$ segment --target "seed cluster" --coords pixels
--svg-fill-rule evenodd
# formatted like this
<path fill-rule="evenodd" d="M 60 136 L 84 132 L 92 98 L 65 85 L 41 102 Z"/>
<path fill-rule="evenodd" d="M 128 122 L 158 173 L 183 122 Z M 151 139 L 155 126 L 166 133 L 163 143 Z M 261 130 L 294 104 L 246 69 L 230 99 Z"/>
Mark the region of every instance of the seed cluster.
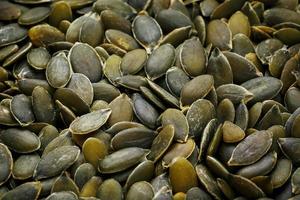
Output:
<path fill-rule="evenodd" d="M 295 200 L 300 199 L 300 107 L 300 5 L 299 0 L 95 0 L 1 0 L 0 5 L 0 200 L 213 200 L 252 200 L 256 199 Z"/>

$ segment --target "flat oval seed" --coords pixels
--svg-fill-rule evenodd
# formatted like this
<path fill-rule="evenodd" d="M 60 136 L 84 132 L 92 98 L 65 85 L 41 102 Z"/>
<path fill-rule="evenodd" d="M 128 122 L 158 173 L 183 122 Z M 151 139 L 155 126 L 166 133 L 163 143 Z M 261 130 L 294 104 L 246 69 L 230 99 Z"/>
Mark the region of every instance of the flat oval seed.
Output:
<path fill-rule="evenodd" d="M 52 97 L 47 91 L 47 90 L 42 87 L 38 86 L 36 87 L 35 87 L 32 93 L 32 106 L 35 117 L 38 122 L 44 122 L 52 124 L 55 120 L 56 114 L 54 103 L 52 99 Z"/>
<path fill-rule="evenodd" d="M 243 87 L 235 84 L 225 84 L 220 86 L 216 89 L 216 92 L 219 100 L 220 101 L 224 99 L 228 99 L 231 100 L 232 103 L 237 104 L 241 102 L 242 101 L 247 102 L 253 98 L 253 94 L 247 90 Z"/>
<path fill-rule="evenodd" d="M 103 68 L 103 72 L 106 77 L 110 82 L 116 86 L 116 83 L 117 79 L 121 77 L 122 75 L 120 70 L 120 66 L 122 59 L 121 57 L 113 54 L 114 55 L 109 56 L 107 59 Z"/>
<path fill-rule="evenodd" d="M 159 25 L 154 18 L 151 17 L 146 15 L 138 15 L 134 20 L 132 25 L 133 29 L 133 34 L 137 41 L 145 48 L 150 50 L 154 48 L 162 38 L 163 34 L 161 29 Z"/>
<path fill-rule="evenodd" d="M 27 60 L 30 65 L 36 69 L 46 69 L 48 63 L 51 57 L 51 56 L 47 50 L 46 48 L 41 47 L 39 48 L 32 49 L 28 52 L 27 56 Z"/>
<path fill-rule="evenodd" d="M 194 37 L 193 38 L 186 40 L 182 45 L 180 49 L 179 55 L 180 63 L 183 69 L 189 76 L 194 77 L 198 76 L 204 73 L 206 69 L 207 61 L 207 55 L 204 49 L 204 48 L 198 38 Z"/>
<path fill-rule="evenodd" d="M 189 135 L 199 138 L 207 123 L 216 116 L 216 112 L 213 105 L 210 101 L 204 99 L 200 99 L 196 101 L 189 107 L 186 116 L 189 126 Z"/>
<path fill-rule="evenodd" d="M 37 165 L 40 160 L 40 156 L 36 154 L 29 154 L 27 155 L 22 155 L 20 156 L 15 160 L 12 172 L 12 176 L 17 180 L 24 180 L 29 178 L 33 176 L 34 171 Z"/>
<path fill-rule="evenodd" d="M 212 43 L 213 47 L 217 47 L 221 50 L 230 50 L 232 47 L 232 35 L 231 31 L 226 23 L 220 20 L 213 20 L 209 22 L 207 26 L 207 34 L 206 43 L 208 44 Z M 223 34 L 220 36 L 219 32 Z"/>
<path fill-rule="evenodd" d="M 154 139 L 156 132 L 152 130 L 142 127 L 138 127 L 134 128 L 129 128 L 121 131 L 114 136 L 111 141 L 111 147 L 116 150 L 129 147 L 138 147 L 147 149 L 150 148 L 151 144 Z"/>
<path fill-rule="evenodd" d="M 67 86 L 65 87 L 72 90 L 89 105 L 91 105 L 93 101 L 93 98 L 94 94 L 92 84 L 88 77 L 83 74 L 79 73 L 73 73 L 70 80 L 69 81 Z"/>
<path fill-rule="evenodd" d="M 275 152 L 271 152 L 267 154 L 258 161 L 257 162 L 250 165 L 244 167 L 239 170 L 238 170 L 237 174 L 246 178 L 248 178 L 250 179 L 257 176 L 263 176 L 269 173 L 275 167 L 277 160 L 277 153 Z"/>
<path fill-rule="evenodd" d="M 185 84 L 190 80 L 189 78 L 183 70 L 177 67 L 172 67 L 166 72 L 165 81 L 167 86 L 170 92 L 175 95 L 179 97 L 182 89 Z"/>
<path fill-rule="evenodd" d="M 58 175 L 62 172 L 68 168 L 77 160 L 79 156 L 80 150 L 78 147 L 74 146 L 63 146 L 57 148 L 50 152 L 46 155 L 42 157 L 36 168 L 34 172 L 34 178 L 38 180 Z"/>
<path fill-rule="evenodd" d="M 190 105 L 197 100 L 203 98 L 210 92 L 213 87 L 214 83 L 213 76 L 209 75 L 202 75 L 195 77 L 195 78 L 188 82 L 184 85 L 181 91 L 180 100 L 181 105 L 184 106 Z"/>
<path fill-rule="evenodd" d="M 161 130 L 153 141 L 151 147 L 150 152 L 147 156 L 147 159 L 157 162 L 166 151 L 168 149 L 172 142 L 174 137 L 174 127 L 171 125 L 167 125 Z"/>
<path fill-rule="evenodd" d="M 240 127 L 236 125 L 231 122 L 227 121 L 225 121 L 222 128 L 223 136 L 223 141 L 227 143 L 233 143 L 241 141 L 245 137 L 245 133 Z"/>
<path fill-rule="evenodd" d="M 172 187 L 173 192 L 175 193 L 179 192 L 183 192 L 185 193 L 190 189 L 197 186 L 198 184 L 196 172 L 194 168 L 190 162 L 185 158 L 181 157 L 179 157 L 175 159 L 174 163 L 170 166 L 169 171 L 170 180 Z"/>
<path fill-rule="evenodd" d="M 292 170 L 292 163 L 290 160 L 286 159 L 279 159 L 276 165 L 276 166 L 272 172 L 270 176 L 271 177 L 271 181 L 273 186 L 273 188 L 278 188 L 282 186 L 289 178 L 291 176 Z"/>
<path fill-rule="evenodd" d="M 11 129 L 6 129 L 1 131 L 0 136 L 0 140 L 11 149 L 16 152 L 19 153 L 30 153 L 35 151 L 39 149 L 41 144 L 39 139 L 36 135 L 36 134 L 28 130 L 19 129 L 15 128 L 9 128 Z"/>
<path fill-rule="evenodd" d="M 198 178 L 200 182 L 212 196 L 216 199 L 220 200 L 222 199 L 222 195 L 220 190 L 218 187 L 217 183 L 214 178 L 212 174 L 210 172 L 207 167 L 202 164 L 198 164 L 195 168 Z"/>
<path fill-rule="evenodd" d="M 120 66 L 120 69 L 123 75 L 126 75 L 131 74 L 131 75 L 135 74 L 141 70 L 146 62 L 148 57 L 147 52 L 143 49 L 136 49 L 126 53 L 122 59 Z"/>
<path fill-rule="evenodd" d="M 246 59 L 246 58 L 235 53 L 226 51 L 227 52 L 223 52 L 229 62 L 230 65 L 232 70 L 233 76 L 233 81 L 236 83 L 242 83 L 249 80 L 257 77 L 262 76 L 262 73 L 257 70 L 254 64 Z"/>
<path fill-rule="evenodd" d="M 9 178 L 12 172 L 13 166 L 13 160 L 11 152 L 9 150 L 5 144 L 0 143 L 0 185 L 3 185 Z"/>
<path fill-rule="evenodd" d="M 188 139 L 186 143 L 176 143 L 172 144 L 169 149 L 163 157 L 162 160 L 162 164 L 164 167 L 168 167 L 172 164 L 173 160 L 177 157 L 181 157 L 188 158 L 193 152 L 195 148 L 195 141 L 192 139 Z"/>
<path fill-rule="evenodd" d="M 229 84 L 233 82 L 233 76 L 232 72 L 231 67 L 227 59 L 223 54 L 218 48 L 215 48 L 211 53 L 211 55 L 208 61 L 207 72 L 209 74 L 213 76 L 214 78 L 214 85 L 216 88 L 221 85 L 224 84 Z"/>
<path fill-rule="evenodd" d="M 240 142 L 234 150 L 230 159 L 227 163 L 231 166 L 235 166 L 248 165 L 254 163 L 262 157 L 268 151 L 271 146 L 272 142 L 272 133 L 268 131 L 258 131 L 248 136 L 241 142 Z"/>
<path fill-rule="evenodd" d="M 108 125 L 111 126 L 119 122 L 124 121 L 131 121 L 132 119 L 134 114 L 131 100 L 126 94 L 122 94 L 117 97 L 111 102 L 110 102 L 109 106 L 111 110 L 111 114 L 108 120 Z"/>
<path fill-rule="evenodd" d="M 99 159 L 103 159 L 108 153 L 107 145 L 101 140 L 96 138 L 90 137 L 84 142 L 82 146 L 82 150 L 85 160 L 90 163 L 96 168 L 97 168 Z"/>
<path fill-rule="evenodd" d="M 154 194 L 152 186 L 148 182 L 144 181 L 139 181 L 141 182 L 137 182 L 131 186 L 127 194 L 126 200 L 135 200 L 139 199 L 150 200 L 154 197 Z"/>
<path fill-rule="evenodd" d="M 169 44 L 165 44 L 155 49 L 149 57 L 146 64 L 145 69 L 147 76 L 150 80 L 154 80 L 163 76 L 166 72 L 173 64 L 175 60 L 175 50 L 173 46 Z"/>
<path fill-rule="evenodd" d="M 49 7 L 35 7 L 21 14 L 21 15 L 18 19 L 18 23 L 21 25 L 31 25 L 36 24 L 42 21 L 47 18 L 50 14 L 51 10 Z"/>
<path fill-rule="evenodd" d="M 162 126 L 168 125 L 170 124 L 174 126 L 175 131 L 174 140 L 178 141 L 179 142 L 186 142 L 188 137 L 189 131 L 188 121 L 182 112 L 176 109 L 171 109 L 171 108 L 164 111 L 160 117 L 160 119 Z"/>
<path fill-rule="evenodd" d="M 97 191 L 96 196 L 97 197 L 102 200 L 112 200 L 110 199 L 118 200 L 122 200 L 123 198 L 123 194 L 122 187 L 119 182 L 118 182 L 114 179 L 107 179 L 101 184 Z"/>
<path fill-rule="evenodd" d="M 55 42 L 64 41 L 65 39 L 65 35 L 58 29 L 54 27 L 47 24 L 38 24 L 29 29 L 28 34 L 29 38 L 33 45 L 38 47 L 42 46 L 46 46 L 50 44 Z"/>
<path fill-rule="evenodd" d="M 96 111 L 83 115 L 72 122 L 69 129 L 74 134 L 86 134 L 94 131 L 98 129 L 104 124 L 105 124 L 108 119 L 109 118 L 112 111 L 108 108 L 109 109 L 104 109 Z"/>
<path fill-rule="evenodd" d="M 121 31 L 110 29 L 105 31 L 105 36 L 108 42 L 112 43 L 113 44 L 126 51 L 130 51 L 139 48 L 139 45 L 133 37 L 128 34 L 125 33 Z"/>
<path fill-rule="evenodd" d="M 28 125 L 34 121 L 35 119 L 30 98 L 23 94 L 21 94 L 14 96 L 12 99 L 10 107 L 11 111 L 12 114 L 19 123 L 24 126 L 27 125 Z"/>
<path fill-rule="evenodd" d="M 154 174 L 155 167 L 153 162 L 148 160 L 142 162 L 137 166 L 133 170 L 128 177 L 124 187 L 127 189 L 131 187 L 134 183 L 141 181 L 150 181 L 152 178 Z"/>
<path fill-rule="evenodd" d="M 16 23 L 12 23 L 4 26 L 1 26 L 0 31 L 0 47 L 5 46 L 11 44 L 17 43 L 17 42 L 21 41 L 27 37 L 27 29 L 20 26 Z"/>
<path fill-rule="evenodd" d="M 243 87 L 253 94 L 253 98 L 251 101 L 252 103 L 261 102 L 265 100 L 271 99 L 275 97 L 280 91 L 281 90 L 283 85 L 281 81 L 279 79 L 271 77 L 259 77 L 247 81 L 242 84 L 241 86 Z"/>
<path fill-rule="evenodd" d="M 291 179 L 292 191 L 294 194 L 299 194 L 299 171 L 300 173 L 299 168 L 297 168 L 293 174 Z"/>
<path fill-rule="evenodd" d="M 81 73 L 85 75 L 89 78 L 92 83 L 97 82 L 101 79 L 102 73 L 102 64 L 99 56 L 95 50 L 90 45 L 83 43 L 78 43 L 78 42 L 74 44 L 70 50 L 68 57 L 69 61 L 70 62 L 75 73 Z M 85 52 L 84 54 L 81 52 Z"/>
<path fill-rule="evenodd" d="M 74 181 L 81 191 L 82 188 L 88 180 L 89 180 L 94 176 L 96 175 L 96 170 L 93 166 L 92 164 L 88 163 L 84 163 L 79 166 L 78 167 L 75 172 L 74 177 Z"/>
<path fill-rule="evenodd" d="M 249 37 L 251 32 L 250 23 L 247 16 L 240 11 L 237 11 L 229 18 L 228 25 L 232 33 L 232 36 L 234 36 L 237 34 L 241 33 Z"/>
<path fill-rule="evenodd" d="M 300 143 L 300 138 L 278 138 L 278 143 L 281 150 L 284 154 L 287 157 L 292 160 L 292 162 L 296 164 L 300 163 L 299 156 L 299 151 L 296 151 L 296 149 L 299 149 Z"/>
<path fill-rule="evenodd" d="M 110 154 L 103 159 L 99 161 L 98 169 L 101 173 L 105 173 L 105 174 L 109 173 L 113 173 L 122 171 L 136 164 L 143 159 L 148 152 L 147 150 L 141 148 L 133 147 L 129 147 L 131 148 L 126 148 L 116 151 L 111 154 Z"/>
<path fill-rule="evenodd" d="M 46 68 L 46 77 L 48 82 L 52 87 L 57 88 L 65 87 L 69 81 L 71 77 L 72 73 L 71 65 L 67 58 L 65 54 L 66 53 L 60 53 L 50 59 Z M 59 77 L 58 75 L 59 73 Z"/>
<path fill-rule="evenodd" d="M 136 93 L 134 93 L 132 97 L 133 105 L 133 109 L 138 119 L 145 125 L 151 128 L 155 128 L 156 126 L 156 122 L 159 116 L 159 114 L 157 110 L 143 98 L 140 94 Z"/>
<path fill-rule="evenodd" d="M 41 191 L 42 187 L 41 183 L 39 182 L 29 182 L 22 184 L 11 190 L 6 193 L 5 194 L 2 198 L 4 200 L 9 200 L 13 199 L 17 200 L 28 199 L 37 199 Z"/>

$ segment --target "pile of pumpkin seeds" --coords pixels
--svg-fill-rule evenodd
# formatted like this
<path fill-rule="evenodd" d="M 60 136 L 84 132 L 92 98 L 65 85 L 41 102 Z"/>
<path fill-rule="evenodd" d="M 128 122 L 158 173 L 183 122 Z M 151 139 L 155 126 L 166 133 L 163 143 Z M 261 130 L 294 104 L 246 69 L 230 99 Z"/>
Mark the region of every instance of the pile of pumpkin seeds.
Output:
<path fill-rule="evenodd" d="M 300 7 L 299 0 L 64 0 L 0 0 L 0 200 L 7 200 L 160 200 L 231 200 L 258 199 L 295 200 L 300 199 Z"/>

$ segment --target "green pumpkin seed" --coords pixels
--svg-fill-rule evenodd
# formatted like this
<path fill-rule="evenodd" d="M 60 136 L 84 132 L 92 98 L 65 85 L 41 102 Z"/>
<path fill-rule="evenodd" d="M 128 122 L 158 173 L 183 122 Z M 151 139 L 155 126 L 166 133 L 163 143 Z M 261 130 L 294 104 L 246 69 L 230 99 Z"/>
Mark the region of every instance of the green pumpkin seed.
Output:
<path fill-rule="evenodd" d="M 169 44 L 166 44 L 159 47 L 152 52 L 149 57 L 146 64 L 145 69 L 147 76 L 152 81 L 163 76 L 166 72 L 173 64 L 175 60 L 175 50 L 173 46 Z"/>
<path fill-rule="evenodd" d="M 246 103 L 247 102 L 253 98 L 253 94 L 243 87 L 235 84 L 226 84 L 219 86 L 216 90 L 217 95 L 219 100 L 220 101 L 224 99 L 229 99 L 233 104 L 237 104 L 241 102 L 242 101 Z"/>
<path fill-rule="evenodd" d="M 245 137 L 245 133 L 240 127 L 236 125 L 231 122 L 227 121 L 225 121 L 222 128 L 223 136 L 223 141 L 229 143 L 233 143 L 241 141 Z"/>
<path fill-rule="evenodd" d="M 197 100 L 202 98 L 206 96 L 211 90 L 213 88 L 214 82 L 213 76 L 209 75 L 202 75 L 195 77 L 195 78 L 188 82 L 184 85 L 181 91 L 180 100 L 181 105 L 183 106 L 190 105 Z"/>
<path fill-rule="evenodd" d="M 230 50 L 232 47 L 232 34 L 230 29 L 229 28 L 228 24 L 220 20 L 213 20 L 209 22 L 207 26 L 207 33 L 206 44 L 210 44 L 210 43 L 215 47 L 219 48 L 221 50 Z M 222 38 L 221 36 L 220 38 L 218 33 L 222 33 Z"/>
<path fill-rule="evenodd" d="M 117 88 L 110 84 L 106 82 L 104 82 L 100 81 L 102 82 L 92 83 L 94 94 L 94 100 L 103 100 L 109 103 L 110 102 L 114 99 L 121 94 L 119 90 Z"/>
<path fill-rule="evenodd" d="M 127 194 L 126 200 L 136 200 L 140 199 L 151 200 L 154 196 L 153 188 L 152 187 L 149 183 L 144 181 L 140 181 L 133 184 L 130 188 Z"/>
<path fill-rule="evenodd" d="M 128 34 L 125 33 L 121 31 L 111 29 L 105 31 L 105 36 L 108 42 L 113 44 L 126 51 L 129 51 L 140 48 L 139 47 L 139 45 L 133 37 Z"/>
<path fill-rule="evenodd" d="M 70 131 L 74 134 L 86 134 L 94 131 L 98 129 L 104 124 L 105 124 L 108 119 L 109 118 L 112 111 L 108 108 L 109 109 L 105 109 L 97 111 L 92 112 L 85 115 L 83 115 L 79 118 L 75 119 L 71 124 L 70 127 Z"/>
<path fill-rule="evenodd" d="M 131 99 L 125 94 L 121 94 L 112 101 L 109 105 L 111 112 L 110 116 L 108 120 L 108 125 L 111 126 L 118 122 L 125 121 L 131 121 L 133 117 L 133 109 Z"/>
<path fill-rule="evenodd" d="M 125 54 L 124 57 L 123 57 L 120 65 L 120 69 L 123 75 L 126 75 L 131 74 L 131 75 L 135 74 L 141 70 L 145 64 L 147 60 L 148 56 L 146 51 L 142 49 L 135 49 Z"/>
<path fill-rule="evenodd" d="M 195 148 L 195 141 L 192 139 L 188 139 L 186 143 L 175 143 L 170 146 L 169 149 L 163 157 L 162 160 L 162 164 L 164 167 L 168 167 L 172 165 L 173 162 L 176 157 L 181 157 L 188 158 L 193 152 Z"/>
<path fill-rule="evenodd" d="M 258 71 L 253 63 L 249 61 L 245 58 L 235 53 L 231 52 L 223 52 L 223 53 L 228 60 L 232 70 L 233 76 L 233 81 L 235 82 L 242 83 L 249 80 L 258 77 L 263 75 L 259 72 Z"/>
<path fill-rule="evenodd" d="M 21 25 L 31 25 L 36 24 L 44 20 L 50 15 L 50 11 L 51 11 L 49 7 L 35 7 L 21 14 L 21 15 L 18 19 L 18 23 Z"/>
<path fill-rule="evenodd" d="M 152 161 L 148 161 L 148 160 L 141 163 L 136 167 L 135 168 L 130 174 L 127 179 L 126 183 L 125 184 L 125 188 L 127 189 L 131 187 L 134 183 L 141 181 L 150 181 L 154 174 L 154 164 Z"/>
<path fill-rule="evenodd" d="M 242 195 L 248 198 L 254 198 L 256 199 L 261 197 L 265 197 L 265 193 L 254 183 L 250 180 L 241 176 L 237 175 L 230 175 L 228 179 L 228 183 L 237 191 Z"/>
<path fill-rule="evenodd" d="M 198 178 L 200 182 L 212 196 L 216 199 L 222 199 L 222 195 L 221 192 L 218 187 L 217 183 L 214 178 L 213 176 L 208 169 L 204 165 L 200 164 L 198 164 L 195 168 Z"/>
<path fill-rule="evenodd" d="M 250 27 L 250 23 L 247 16 L 240 11 L 236 11 L 229 19 L 228 24 L 229 28 L 231 31 L 233 36 L 235 36 L 237 34 L 241 33 L 247 36 L 248 38 L 250 35 L 251 31 Z"/>
<path fill-rule="evenodd" d="M 70 191 L 63 191 L 61 192 L 55 192 L 50 195 L 45 199 L 47 200 L 77 200 L 78 198 L 76 194 Z"/>
<path fill-rule="evenodd" d="M 20 180 L 24 180 L 29 178 L 32 177 L 35 169 L 40 160 L 40 156 L 36 154 L 30 154 L 26 155 L 22 155 L 17 158 L 14 163 L 12 171 L 12 175 L 14 178 L 15 179 Z"/>
<path fill-rule="evenodd" d="M 112 84 L 116 85 L 115 83 L 117 79 L 117 78 L 121 77 L 120 65 L 122 60 L 122 58 L 116 55 L 111 55 L 106 61 L 104 66 L 103 68 L 103 72 L 106 77 Z"/>
<path fill-rule="evenodd" d="M 148 151 L 144 149 L 135 147 L 129 147 L 131 148 L 126 148 L 116 151 L 111 154 L 110 154 L 103 159 L 99 161 L 98 170 L 102 173 L 113 173 L 122 171 L 129 168 L 138 163 L 148 154 Z"/>
<path fill-rule="evenodd" d="M 228 0 L 230 1 L 226 1 L 218 5 L 213 11 L 211 15 L 210 15 L 212 19 L 228 18 L 230 16 L 236 11 L 240 9 L 244 4 L 247 1 L 245 0 L 240 1 L 236 0 Z"/>
<path fill-rule="evenodd" d="M 271 180 L 273 187 L 274 188 L 278 188 L 282 186 L 289 178 L 291 176 L 292 170 L 292 163 L 290 160 L 286 159 L 279 159 L 274 169 L 271 173 L 270 178 L 271 176 Z"/>
<path fill-rule="evenodd" d="M 13 167 L 13 160 L 12 155 L 7 146 L 1 143 L 0 146 L 0 161 L 1 159 L 0 166 L 1 166 L 0 169 L 1 169 L 0 172 L 1 176 L 0 177 L 0 185 L 2 185 L 8 180 L 11 175 Z"/>
<path fill-rule="evenodd" d="M 284 154 L 285 155 L 292 160 L 293 163 L 299 163 L 298 151 L 293 150 L 296 149 L 298 149 L 299 141 L 300 141 L 299 138 L 280 138 L 276 141 L 278 141 L 279 146 L 281 150 Z"/>
<path fill-rule="evenodd" d="M 152 50 L 158 43 L 162 38 L 163 35 L 160 27 L 156 20 L 149 16 L 145 15 L 138 15 L 134 20 L 132 24 L 133 30 L 132 29 L 135 38 L 141 45 L 147 49 Z"/>
<path fill-rule="evenodd" d="M 63 173 L 62 175 L 57 178 L 53 184 L 52 188 L 51 189 L 51 193 L 61 192 L 65 191 L 69 191 L 75 193 L 77 195 L 79 194 L 79 190 L 74 181 L 69 177 L 67 173 Z"/>
<path fill-rule="evenodd" d="M 186 15 L 179 11 L 175 10 L 171 8 L 167 9 L 167 8 L 162 10 L 157 14 L 156 19 L 162 29 L 164 33 L 168 33 L 177 28 L 185 27 L 187 26 L 191 26 L 192 24 L 192 22 L 189 17 L 186 16 Z M 172 19 L 171 21 L 168 19 Z"/>
<path fill-rule="evenodd" d="M 213 76 L 214 80 L 214 85 L 216 88 L 221 85 L 225 84 L 229 84 L 233 82 L 233 76 L 232 72 L 231 67 L 227 59 L 223 54 L 218 48 L 214 48 L 208 61 L 207 72 L 209 74 Z"/>
<path fill-rule="evenodd" d="M 258 176 L 263 176 L 267 174 L 275 167 L 277 159 L 277 153 L 275 152 L 271 152 L 267 154 L 258 161 L 257 162 L 250 165 L 244 167 L 240 169 L 237 173 L 239 175 L 249 179 Z"/>
<path fill-rule="evenodd" d="M 228 163 L 230 166 L 234 166 L 247 165 L 254 163 L 258 160 L 268 151 L 271 146 L 272 142 L 272 133 L 267 131 L 258 131 L 246 137 L 243 141 L 239 143 L 233 152 L 231 157 Z M 248 152 L 252 152 L 249 156 Z"/>
<path fill-rule="evenodd" d="M 30 40 L 33 44 L 34 45 L 38 47 L 42 46 L 46 46 L 54 42 L 64 41 L 65 37 L 63 33 L 59 30 L 56 28 L 47 24 L 38 24 L 29 29 L 28 34 Z"/>
<path fill-rule="evenodd" d="M 100 58 L 97 53 L 90 45 L 82 43 L 75 43 L 70 50 L 68 57 L 69 61 L 71 64 L 72 68 L 75 73 L 81 73 L 85 75 L 89 78 L 92 83 L 97 82 L 101 79 L 102 71 L 102 64 Z M 81 51 L 85 51 L 84 55 L 83 53 L 82 55 Z"/>
<path fill-rule="evenodd" d="M 20 26 L 16 23 L 12 23 L 14 24 L 9 24 L 0 28 L 1 37 L 0 38 L 0 47 L 5 46 L 7 45 L 16 43 L 23 40 L 27 37 L 27 29 Z"/>
<path fill-rule="evenodd" d="M 160 119 L 162 126 L 165 126 L 170 124 L 174 126 L 175 135 L 174 136 L 174 140 L 178 141 L 179 142 L 186 142 L 188 137 L 189 131 L 189 127 L 188 122 L 186 118 L 181 111 L 180 111 L 176 109 L 172 109 L 170 108 L 163 112 L 161 116 L 160 115 Z"/>
<path fill-rule="evenodd" d="M 293 174 L 291 180 L 292 188 L 292 192 L 295 194 L 299 194 L 299 168 L 297 168 Z"/>
<path fill-rule="evenodd" d="M 203 47 L 201 43 L 198 38 L 194 37 L 193 38 L 186 40 L 182 45 L 180 49 L 179 55 L 180 63 L 183 69 L 189 76 L 194 77 L 198 76 L 202 74 L 203 74 L 206 69 L 207 61 L 207 56 Z"/>
<path fill-rule="evenodd" d="M 232 39 L 233 44 L 233 48 L 232 51 L 242 56 L 245 56 L 250 53 L 255 53 L 255 49 L 253 44 L 251 40 L 250 40 L 248 36 L 247 36 L 242 33 L 238 33 L 233 36 L 233 41 Z"/>
<path fill-rule="evenodd" d="M 111 145 L 113 149 L 118 150 L 123 148 L 132 147 L 138 147 L 147 149 L 150 148 L 151 144 L 155 137 L 155 132 L 149 129 L 142 127 L 137 127 L 135 128 L 129 128 L 122 131 L 121 131 L 114 136 L 111 141 Z"/>
<path fill-rule="evenodd" d="M 40 141 L 36 134 L 28 130 L 19 129 L 15 128 L 9 128 L 11 129 L 6 129 L 1 131 L 0 138 L 1 141 L 11 149 L 16 152 L 19 153 L 30 153 L 35 151 L 39 149 L 41 145 Z"/>
<path fill-rule="evenodd" d="M 220 102 L 217 107 L 216 111 L 216 115 L 219 121 L 222 122 L 226 121 L 233 122 L 235 118 L 235 109 L 233 103 L 228 99 L 226 98 L 221 101 Z"/>
<path fill-rule="evenodd" d="M 68 168 L 78 159 L 80 151 L 78 147 L 74 146 L 63 146 L 57 148 L 50 152 L 46 155 L 42 157 L 35 170 L 34 173 L 33 177 L 38 180 L 55 176 L 60 174 L 60 173 Z"/>
<path fill-rule="evenodd" d="M 73 73 L 70 80 L 69 81 L 67 87 L 68 88 L 75 92 L 77 95 L 89 105 L 91 105 L 93 100 L 93 88 L 91 83 L 89 79 L 84 75 L 80 73 Z"/>
<path fill-rule="evenodd" d="M 169 172 L 170 180 L 172 187 L 172 189 L 174 193 L 181 192 L 187 192 L 190 188 L 195 187 L 198 185 L 197 177 L 195 169 L 189 161 L 182 157 L 178 157 L 178 159 L 177 157 L 171 166 L 170 165 Z"/>
<path fill-rule="evenodd" d="M 157 162 L 166 151 L 168 149 L 172 142 L 174 137 L 174 127 L 171 125 L 167 125 L 161 130 L 153 141 L 151 147 L 150 152 L 147 156 L 148 159 L 151 160 L 155 162 Z"/>
<path fill-rule="evenodd" d="M 88 180 L 89 180 L 94 176 L 96 175 L 96 170 L 93 166 L 92 164 L 88 163 L 83 163 L 85 164 L 81 164 L 76 170 L 74 176 L 74 181 L 81 191 L 82 188 Z"/>
<path fill-rule="evenodd" d="M 123 198 L 123 193 L 122 188 L 120 184 L 120 183 L 113 179 L 107 179 L 101 184 L 97 191 L 96 196 L 97 197 L 102 200 L 111 200 L 109 199 L 122 200 Z"/>
<path fill-rule="evenodd" d="M 27 56 L 27 60 L 30 65 L 36 69 L 46 69 L 48 63 L 51 57 L 51 56 L 47 50 L 45 48 L 41 47 L 39 48 L 32 49 L 28 52 Z"/>
<path fill-rule="evenodd" d="M 65 54 L 64 53 L 60 53 L 50 59 L 46 68 L 46 74 L 47 80 L 50 85 L 55 88 L 58 88 L 66 86 L 70 79 L 72 74 L 72 71 L 71 66 Z M 61 76 L 57 76 L 57 73 L 61 74 L 59 75 Z"/>
<path fill-rule="evenodd" d="M 14 199 L 18 200 L 25 199 L 37 199 L 41 191 L 41 183 L 39 182 L 28 182 L 23 184 L 22 184 L 4 194 L 2 197 L 3 200 L 7 200 Z"/>

